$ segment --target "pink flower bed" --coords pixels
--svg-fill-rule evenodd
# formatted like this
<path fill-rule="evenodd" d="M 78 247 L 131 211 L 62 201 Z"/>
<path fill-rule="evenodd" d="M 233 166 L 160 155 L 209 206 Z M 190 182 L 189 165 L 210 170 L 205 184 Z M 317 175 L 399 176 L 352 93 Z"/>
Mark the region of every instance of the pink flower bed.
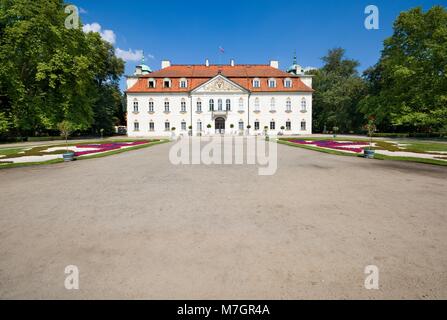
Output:
<path fill-rule="evenodd" d="M 348 151 L 358 153 L 363 153 L 364 149 L 357 146 L 363 146 L 368 143 L 364 142 L 340 142 L 328 140 L 304 141 L 306 140 L 293 140 L 289 142 L 304 145 L 309 145 L 323 148 L 336 149 L 334 150 Z"/>
<path fill-rule="evenodd" d="M 130 147 L 147 144 L 151 142 L 153 142 L 148 140 L 145 140 L 141 141 L 130 142 L 116 143 L 107 143 L 101 144 L 79 145 L 75 146 L 78 148 L 88 149 L 91 148 L 92 150 L 77 152 L 75 152 L 75 156 L 81 156 L 98 153 L 106 152 L 120 149 L 124 147 Z"/>

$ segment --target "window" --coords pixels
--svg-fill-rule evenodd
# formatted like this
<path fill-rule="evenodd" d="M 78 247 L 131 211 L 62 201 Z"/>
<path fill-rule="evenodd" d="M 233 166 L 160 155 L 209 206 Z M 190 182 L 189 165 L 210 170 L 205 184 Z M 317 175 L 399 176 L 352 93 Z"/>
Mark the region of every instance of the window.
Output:
<path fill-rule="evenodd" d="M 257 78 L 253 80 L 253 87 L 256 88 L 260 88 L 260 80 Z"/>
<path fill-rule="evenodd" d="M 214 111 L 214 101 L 215 100 L 211 99 L 209 101 L 209 109 L 210 111 Z"/>
<path fill-rule="evenodd" d="M 155 122 L 151 121 L 149 123 L 149 131 L 151 132 L 155 131 L 155 128 L 154 123 Z"/>
<path fill-rule="evenodd" d="M 276 105 L 275 98 L 272 98 L 270 103 L 270 107 L 271 111 L 275 111 L 276 107 Z"/>
<path fill-rule="evenodd" d="M 182 131 L 186 131 L 186 123 L 187 122 L 183 121 L 181 123 L 181 129 Z"/>
<path fill-rule="evenodd" d="M 259 98 L 256 98 L 255 101 L 255 110 L 256 112 L 260 111 L 260 102 Z"/>
<path fill-rule="evenodd" d="M 301 110 L 302 112 L 306 112 L 307 110 L 307 102 L 305 98 L 303 98 L 301 102 Z"/>
<path fill-rule="evenodd" d="M 167 121 L 165 123 L 165 131 L 170 131 L 170 123 L 171 122 Z"/>
<path fill-rule="evenodd" d="M 291 111 L 291 100 L 289 97 L 286 102 L 286 111 L 289 112 Z"/>
<path fill-rule="evenodd" d="M 182 99 L 181 104 L 181 112 L 186 112 L 186 103 L 185 99 Z"/>
<path fill-rule="evenodd" d="M 255 131 L 259 130 L 260 126 L 260 125 L 259 121 L 255 121 L 254 125 L 254 129 Z"/>
<path fill-rule="evenodd" d="M 152 99 L 149 101 L 149 112 L 153 113 L 154 111 L 154 103 Z"/>
<path fill-rule="evenodd" d="M 197 123 L 197 131 L 200 132 L 202 131 L 202 122 L 199 120 Z"/>
<path fill-rule="evenodd" d="M 165 100 L 164 105 L 164 112 L 169 113 L 170 111 L 170 104 L 168 100 Z"/>
<path fill-rule="evenodd" d="M 291 123 L 292 122 L 288 121 L 286 123 L 286 130 L 289 131 L 291 130 Z"/>
<path fill-rule="evenodd" d="M 170 88 L 171 86 L 171 80 L 167 78 L 165 80 L 164 78 L 163 84 L 164 88 Z"/>
<path fill-rule="evenodd" d="M 306 122 L 307 121 L 303 120 L 301 122 L 301 129 L 302 131 L 306 131 Z"/>
<path fill-rule="evenodd" d="M 270 124 L 270 130 L 275 130 L 276 124 L 275 126 L 275 121 L 271 121 Z"/>
<path fill-rule="evenodd" d="M 197 101 L 197 112 L 202 112 L 202 103 L 200 99 Z"/>
<path fill-rule="evenodd" d="M 138 122 L 134 122 L 134 131 L 138 132 L 139 130 L 139 123 Z"/>
<path fill-rule="evenodd" d="M 232 100 L 228 99 L 226 101 L 226 111 L 231 111 L 231 101 Z"/>
<path fill-rule="evenodd" d="M 138 113 L 139 111 L 139 105 L 138 101 L 134 101 L 133 104 L 133 111 L 134 113 Z"/>
<path fill-rule="evenodd" d="M 239 121 L 238 127 L 239 125 L 239 130 L 244 130 L 244 123 L 241 119 L 241 121 Z"/>
<path fill-rule="evenodd" d="M 180 82 L 180 88 L 187 88 L 187 80 L 185 79 L 181 79 Z"/>
<path fill-rule="evenodd" d="M 149 79 L 148 82 L 148 88 L 154 88 L 156 87 L 156 83 L 155 79 Z"/>
<path fill-rule="evenodd" d="M 276 80 L 272 78 L 268 80 L 268 84 L 269 88 L 275 88 L 276 86 Z"/>
<path fill-rule="evenodd" d="M 284 82 L 284 87 L 287 88 L 292 88 L 292 80 L 290 79 L 285 79 Z"/>
<path fill-rule="evenodd" d="M 222 99 L 218 99 L 218 111 L 222 111 L 223 109 L 223 103 Z"/>
<path fill-rule="evenodd" d="M 239 101 L 239 111 L 244 111 L 244 103 L 243 98 L 240 98 Z"/>

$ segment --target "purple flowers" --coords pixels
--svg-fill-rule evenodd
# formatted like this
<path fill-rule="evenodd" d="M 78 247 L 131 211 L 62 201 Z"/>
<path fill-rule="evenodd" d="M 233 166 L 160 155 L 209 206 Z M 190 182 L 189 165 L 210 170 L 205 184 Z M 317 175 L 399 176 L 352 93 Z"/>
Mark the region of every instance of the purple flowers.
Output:
<path fill-rule="evenodd" d="M 340 142 L 329 140 L 319 140 L 313 141 L 297 140 L 293 140 L 289 142 L 300 144 L 303 145 L 309 145 L 324 148 L 334 149 L 337 150 L 348 151 L 358 153 L 363 153 L 363 148 L 358 147 L 360 146 L 364 146 L 368 143 L 364 142 Z"/>
<path fill-rule="evenodd" d="M 131 142 L 115 143 L 94 144 L 86 145 L 79 145 L 75 146 L 78 148 L 85 149 L 93 149 L 91 150 L 85 151 L 75 152 L 75 156 L 83 156 L 85 155 L 98 153 L 111 151 L 120 149 L 124 147 L 131 147 L 150 143 L 151 141 L 147 140 L 144 140 L 140 141 Z"/>

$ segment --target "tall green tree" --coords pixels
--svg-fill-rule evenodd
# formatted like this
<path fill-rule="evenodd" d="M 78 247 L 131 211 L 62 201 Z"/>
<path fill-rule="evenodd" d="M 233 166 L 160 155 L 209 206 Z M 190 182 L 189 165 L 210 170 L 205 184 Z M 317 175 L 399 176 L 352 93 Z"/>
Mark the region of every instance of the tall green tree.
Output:
<path fill-rule="evenodd" d="M 366 87 L 357 70 L 359 63 L 355 60 L 345 58 L 345 50 L 341 48 L 335 48 L 330 50 L 326 56 L 322 58 L 324 65 L 321 69 L 313 70 L 307 73 L 314 75 L 314 88 L 315 90 L 313 108 L 313 124 L 315 132 L 321 132 L 325 130 L 332 130 L 333 127 L 337 127 L 343 132 L 354 131 L 361 128 L 363 120 L 363 115 L 357 109 L 358 103 L 365 93 Z"/>
<path fill-rule="evenodd" d="M 447 10 L 440 6 L 435 6 L 424 13 L 422 8 L 415 8 L 400 14 L 394 24 L 394 34 L 384 42 L 384 48 L 379 62 L 374 67 L 367 70 L 365 74 L 369 87 L 369 93 L 361 103 L 361 111 L 367 115 L 374 115 L 380 128 L 384 130 L 418 131 L 423 132 L 437 131 L 443 128 L 447 129 Z"/>

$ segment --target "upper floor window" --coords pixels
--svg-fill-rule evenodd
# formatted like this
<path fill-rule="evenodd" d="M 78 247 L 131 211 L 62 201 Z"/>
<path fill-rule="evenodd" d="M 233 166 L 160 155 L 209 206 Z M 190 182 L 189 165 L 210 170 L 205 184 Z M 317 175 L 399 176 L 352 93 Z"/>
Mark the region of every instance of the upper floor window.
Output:
<path fill-rule="evenodd" d="M 215 100 L 211 99 L 209 101 L 209 109 L 210 111 L 214 111 L 214 101 Z"/>
<path fill-rule="evenodd" d="M 270 107 L 271 111 L 275 111 L 276 107 L 276 105 L 275 98 L 271 98 Z"/>
<path fill-rule="evenodd" d="M 228 99 L 226 101 L 226 111 L 231 111 L 231 101 L 232 100 Z"/>
<path fill-rule="evenodd" d="M 276 86 L 276 80 L 272 78 L 271 77 L 268 81 L 268 84 L 269 88 L 275 88 Z"/>
<path fill-rule="evenodd" d="M 306 110 L 307 112 L 307 102 L 305 98 L 303 98 L 301 102 L 301 111 L 305 112 Z"/>
<path fill-rule="evenodd" d="M 170 112 L 170 105 L 169 100 L 166 99 L 164 103 L 164 112 Z"/>
<path fill-rule="evenodd" d="M 154 79 L 149 79 L 148 82 L 148 88 L 155 88 L 156 86 L 156 80 Z"/>
<path fill-rule="evenodd" d="M 151 99 L 150 98 L 149 105 L 149 109 L 148 111 L 152 113 L 153 111 L 154 113 L 154 101 Z"/>
<path fill-rule="evenodd" d="M 133 112 L 138 113 L 139 111 L 139 105 L 138 101 L 135 100 L 133 103 Z"/>
<path fill-rule="evenodd" d="M 180 88 L 187 88 L 187 80 L 183 78 L 181 79 L 180 80 Z"/>
<path fill-rule="evenodd" d="M 289 78 L 288 78 L 284 80 L 284 87 L 287 88 L 292 88 L 292 80 Z"/>
<path fill-rule="evenodd" d="M 291 100 L 289 97 L 286 102 L 286 111 L 291 111 L 292 105 Z"/>
<path fill-rule="evenodd" d="M 244 102 L 243 98 L 240 98 L 239 101 L 239 111 L 243 111 L 244 109 Z"/>
<path fill-rule="evenodd" d="M 256 88 L 260 88 L 260 82 L 259 78 L 255 78 L 253 81 L 253 87 Z"/>
<path fill-rule="evenodd" d="M 222 111 L 223 109 L 223 103 L 222 99 L 218 99 L 218 111 Z"/>
<path fill-rule="evenodd" d="M 185 99 L 182 99 L 181 104 L 181 112 L 186 112 L 186 103 Z"/>
<path fill-rule="evenodd" d="M 256 98 L 255 101 L 255 105 L 254 103 L 255 109 L 255 111 L 260 111 L 260 102 L 259 98 Z"/>
<path fill-rule="evenodd" d="M 163 81 L 163 87 L 166 88 L 171 88 L 171 80 L 169 78 L 165 78 Z"/>
<path fill-rule="evenodd" d="M 198 99 L 197 102 L 197 112 L 202 112 L 202 103 L 200 99 Z"/>

